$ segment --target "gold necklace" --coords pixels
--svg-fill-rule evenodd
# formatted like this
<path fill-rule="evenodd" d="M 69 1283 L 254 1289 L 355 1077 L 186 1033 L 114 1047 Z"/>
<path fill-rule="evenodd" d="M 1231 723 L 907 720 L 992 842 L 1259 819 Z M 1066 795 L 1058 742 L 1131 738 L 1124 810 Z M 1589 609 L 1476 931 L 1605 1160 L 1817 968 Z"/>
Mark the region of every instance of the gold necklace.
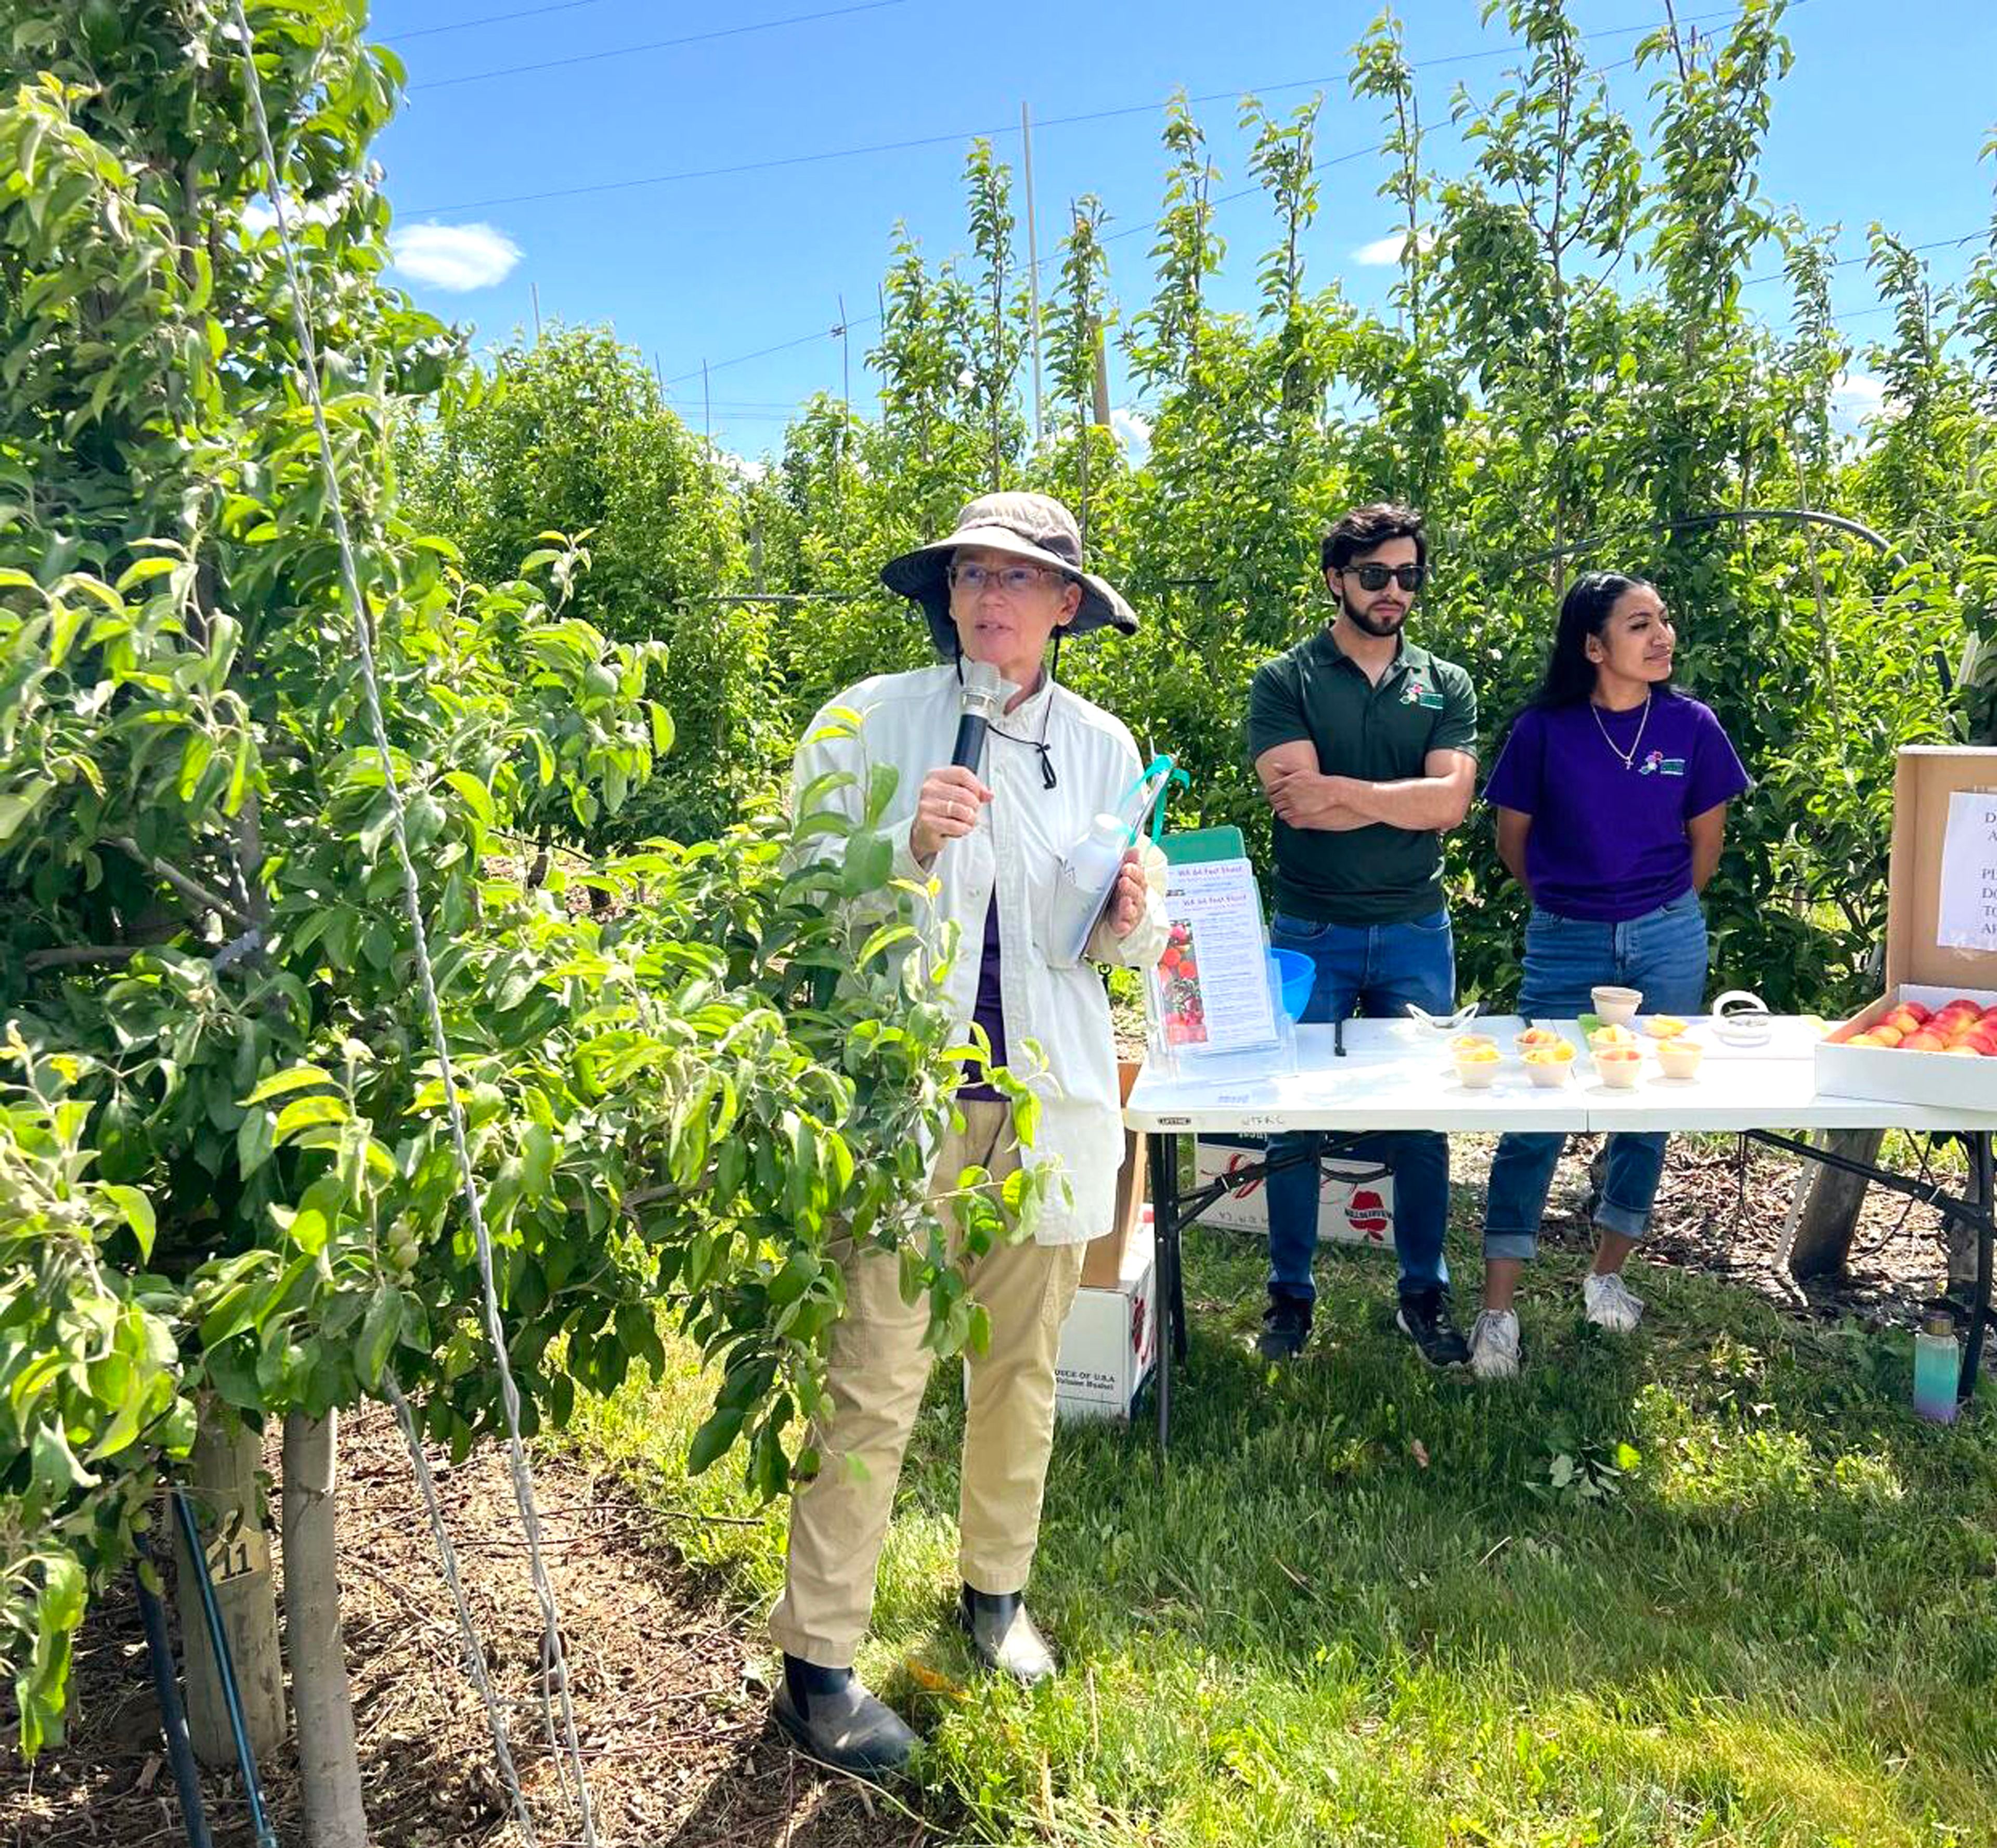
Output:
<path fill-rule="evenodd" d="M 1589 705 L 1599 730 L 1609 748 L 1627 770 L 1633 769 L 1635 758 L 1640 744 L 1650 705 L 1650 694 L 1647 689 L 1642 716 L 1630 749 L 1626 752 L 1616 745 L 1601 717 L 1600 708 L 1590 699 Z"/>

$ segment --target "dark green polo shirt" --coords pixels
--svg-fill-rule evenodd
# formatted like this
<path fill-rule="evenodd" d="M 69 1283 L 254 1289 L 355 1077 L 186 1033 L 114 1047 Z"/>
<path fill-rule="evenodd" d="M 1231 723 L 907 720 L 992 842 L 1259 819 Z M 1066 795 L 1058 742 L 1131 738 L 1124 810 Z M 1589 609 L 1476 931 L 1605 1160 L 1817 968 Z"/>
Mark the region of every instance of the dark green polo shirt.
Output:
<path fill-rule="evenodd" d="M 1436 750 L 1475 753 L 1476 700 L 1466 671 L 1403 639 L 1399 653 L 1377 685 L 1338 648 L 1328 626 L 1257 670 L 1250 694 L 1247 739 L 1250 762 L 1278 744 L 1306 739 L 1316 747 L 1319 772 L 1379 782 L 1423 776 L 1426 756 Z M 1295 829 L 1278 817 L 1274 824 L 1276 910 L 1316 922 L 1356 925 L 1403 921 L 1433 914 L 1443 905 L 1440 834 L 1376 824 L 1345 832 Z"/>

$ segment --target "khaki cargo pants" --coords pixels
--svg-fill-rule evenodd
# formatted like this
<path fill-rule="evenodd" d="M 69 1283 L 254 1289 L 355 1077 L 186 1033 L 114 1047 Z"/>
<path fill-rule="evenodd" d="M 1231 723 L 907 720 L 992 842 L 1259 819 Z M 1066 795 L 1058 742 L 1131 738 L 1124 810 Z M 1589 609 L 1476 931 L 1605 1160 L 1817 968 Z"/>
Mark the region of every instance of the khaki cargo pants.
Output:
<path fill-rule="evenodd" d="M 829 1414 L 813 1435 L 823 1460 L 819 1474 L 793 1501 L 785 1590 L 771 1615 L 771 1635 L 784 1652 L 823 1667 L 850 1667 L 868 1623 L 876 1572 L 904 1454 L 935 1356 L 920 1343 L 927 1323 L 927 1304 L 904 1304 L 895 1258 L 871 1249 L 845 1256 L 847 1309 L 835 1330 L 829 1366 Z M 978 1590 L 997 1594 L 1023 1590 L 1033 1557 L 1054 1428 L 1055 1361 L 1060 1333 L 1078 1287 L 1085 1246 L 1027 1244 L 995 1247 L 971 1269 L 971 1292 L 990 1314 L 991 1343 L 983 1356 L 967 1354 L 970 1376 L 961 1470 L 960 1560 L 962 1579 Z M 931 1174 L 933 1190 L 944 1190 L 965 1166 L 981 1165 L 1000 1180 L 1019 1166 L 1006 1104 L 960 1101 L 965 1129 L 946 1137 Z M 864 1465 L 864 1476 L 843 1466 L 849 1456 Z"/>

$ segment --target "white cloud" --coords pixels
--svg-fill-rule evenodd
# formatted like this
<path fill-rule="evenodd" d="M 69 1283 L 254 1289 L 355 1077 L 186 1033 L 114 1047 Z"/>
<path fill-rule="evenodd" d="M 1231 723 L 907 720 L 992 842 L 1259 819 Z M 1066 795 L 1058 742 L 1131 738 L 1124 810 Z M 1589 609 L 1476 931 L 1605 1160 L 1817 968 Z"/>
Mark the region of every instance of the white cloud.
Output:
<path fill-rule="evenodd" d="M 746 484 L 753 484 L 760 481 L 767 474 L 769 465 L 765 460 L 754 460 L 724 448 L 717 448 L 715 453 L 715 462 L 723 472 Z"/>
<path fill-rule="evenodd" d="M 426 223 L 409 226 L 392 233 L 390 240 L 396 269 L 414 281 L 450 292 L 464 292 L 492 286 L 505 278 L 521 261 L 523 252 L 509 236 L 487 223 L 474 223 L 459 225 Z"/>
<path fill-rule="evenodd" d="M 1383 266 L 1397 264 L 1401 261 L 1407 238 L 1406 232 L 1401 230 L 1361 246 L 1351 253 L 1352 261 L 1363 266 Z M 1436 241 L 1435 233 L 1424 227 L 1416 233 L 1419 248 L 1425 253 L 1433 249 Z"/>
<path fill-rule="evenodd" d="M 1832 389 L 1831 399 L 1833 413 L 1854 420 L 1879 414 L 1885 407 L 1885 382 L 1872 375 L 1843 373 Z"/>
<path fill-rule="evenodd" d="M 1116 406 L 1111 410 L 1110 427 L 1126 451 L 1140 455 L 1149 451 L 1153 430 L 1149 420 L 1128 406 Z"/>

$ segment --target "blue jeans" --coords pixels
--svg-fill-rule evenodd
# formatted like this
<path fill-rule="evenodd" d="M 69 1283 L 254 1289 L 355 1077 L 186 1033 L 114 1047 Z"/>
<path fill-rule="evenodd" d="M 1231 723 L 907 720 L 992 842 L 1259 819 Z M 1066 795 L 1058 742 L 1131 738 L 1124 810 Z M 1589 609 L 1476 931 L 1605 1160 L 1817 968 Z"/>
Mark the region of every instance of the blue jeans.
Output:
<path fill-rule="evenodd" d="M 1695 1014 L 1702 1008 L 1709 945 L 1702 910 L 1695 893 L 1685 895 L 1634 920 L 1614 924 L 1568 918 L 1535 908 L 1528 921 L 1519 1012 L 1535 1019 L 1571 1017 L 1592 1010 L 1592 987 L 1611 983 L 1641 990 L 1643 1012 Z M 1527 1260 L 1533 1256 L 1548 1190 L 1566 1138 L 1557 1134 L 1506 1134 L 1500 1140 L 1490 1172 L 1484 1249 L 1485 1257 Z M 1622 1132 L 1608 1137 L 1605 1183 L 1592 1214 L 1595 1225 L 1627 1238 L 1640 1239 L 1648 1228 L 1668 1138 L 1663 1133 Z"/>
<path fill-rule="evenodd" d="M 1411 1002 L 1432 1013 L 1448 1013 L 1454 1005 L 1454 941 L 1447 913 L 1439 911 L 1411 921 L 1361 927 L 1325 924 L 1277 914 L 1272 919 L 1272 942 L 1311 956 L 1316 972 L 1303 1021 L 1326 1023 L 1359 1014 L 1400 1018 Z M 1419 1295 L 1447 1285 L 1443 1249 L 1448 1208 L 1449 1169 L 1447 1138 L 1435 1131 L 1380 1132 L 1355 1140 L 1351 1153 L 1388 1166 L 1395 1181 L 1393 1223 L 1402 1294 Z M 1313 1159 L 1270 1175 L 1267 1185 L 1271 1290 L 1308 1301 L 1315 1298 L 1312 1262 L 1316 1240 L 1319 1169 Z M 1322 1148 L 1322 1132 L 1302 1131 L 1271 1138 L 1270 1156 Z"/>

